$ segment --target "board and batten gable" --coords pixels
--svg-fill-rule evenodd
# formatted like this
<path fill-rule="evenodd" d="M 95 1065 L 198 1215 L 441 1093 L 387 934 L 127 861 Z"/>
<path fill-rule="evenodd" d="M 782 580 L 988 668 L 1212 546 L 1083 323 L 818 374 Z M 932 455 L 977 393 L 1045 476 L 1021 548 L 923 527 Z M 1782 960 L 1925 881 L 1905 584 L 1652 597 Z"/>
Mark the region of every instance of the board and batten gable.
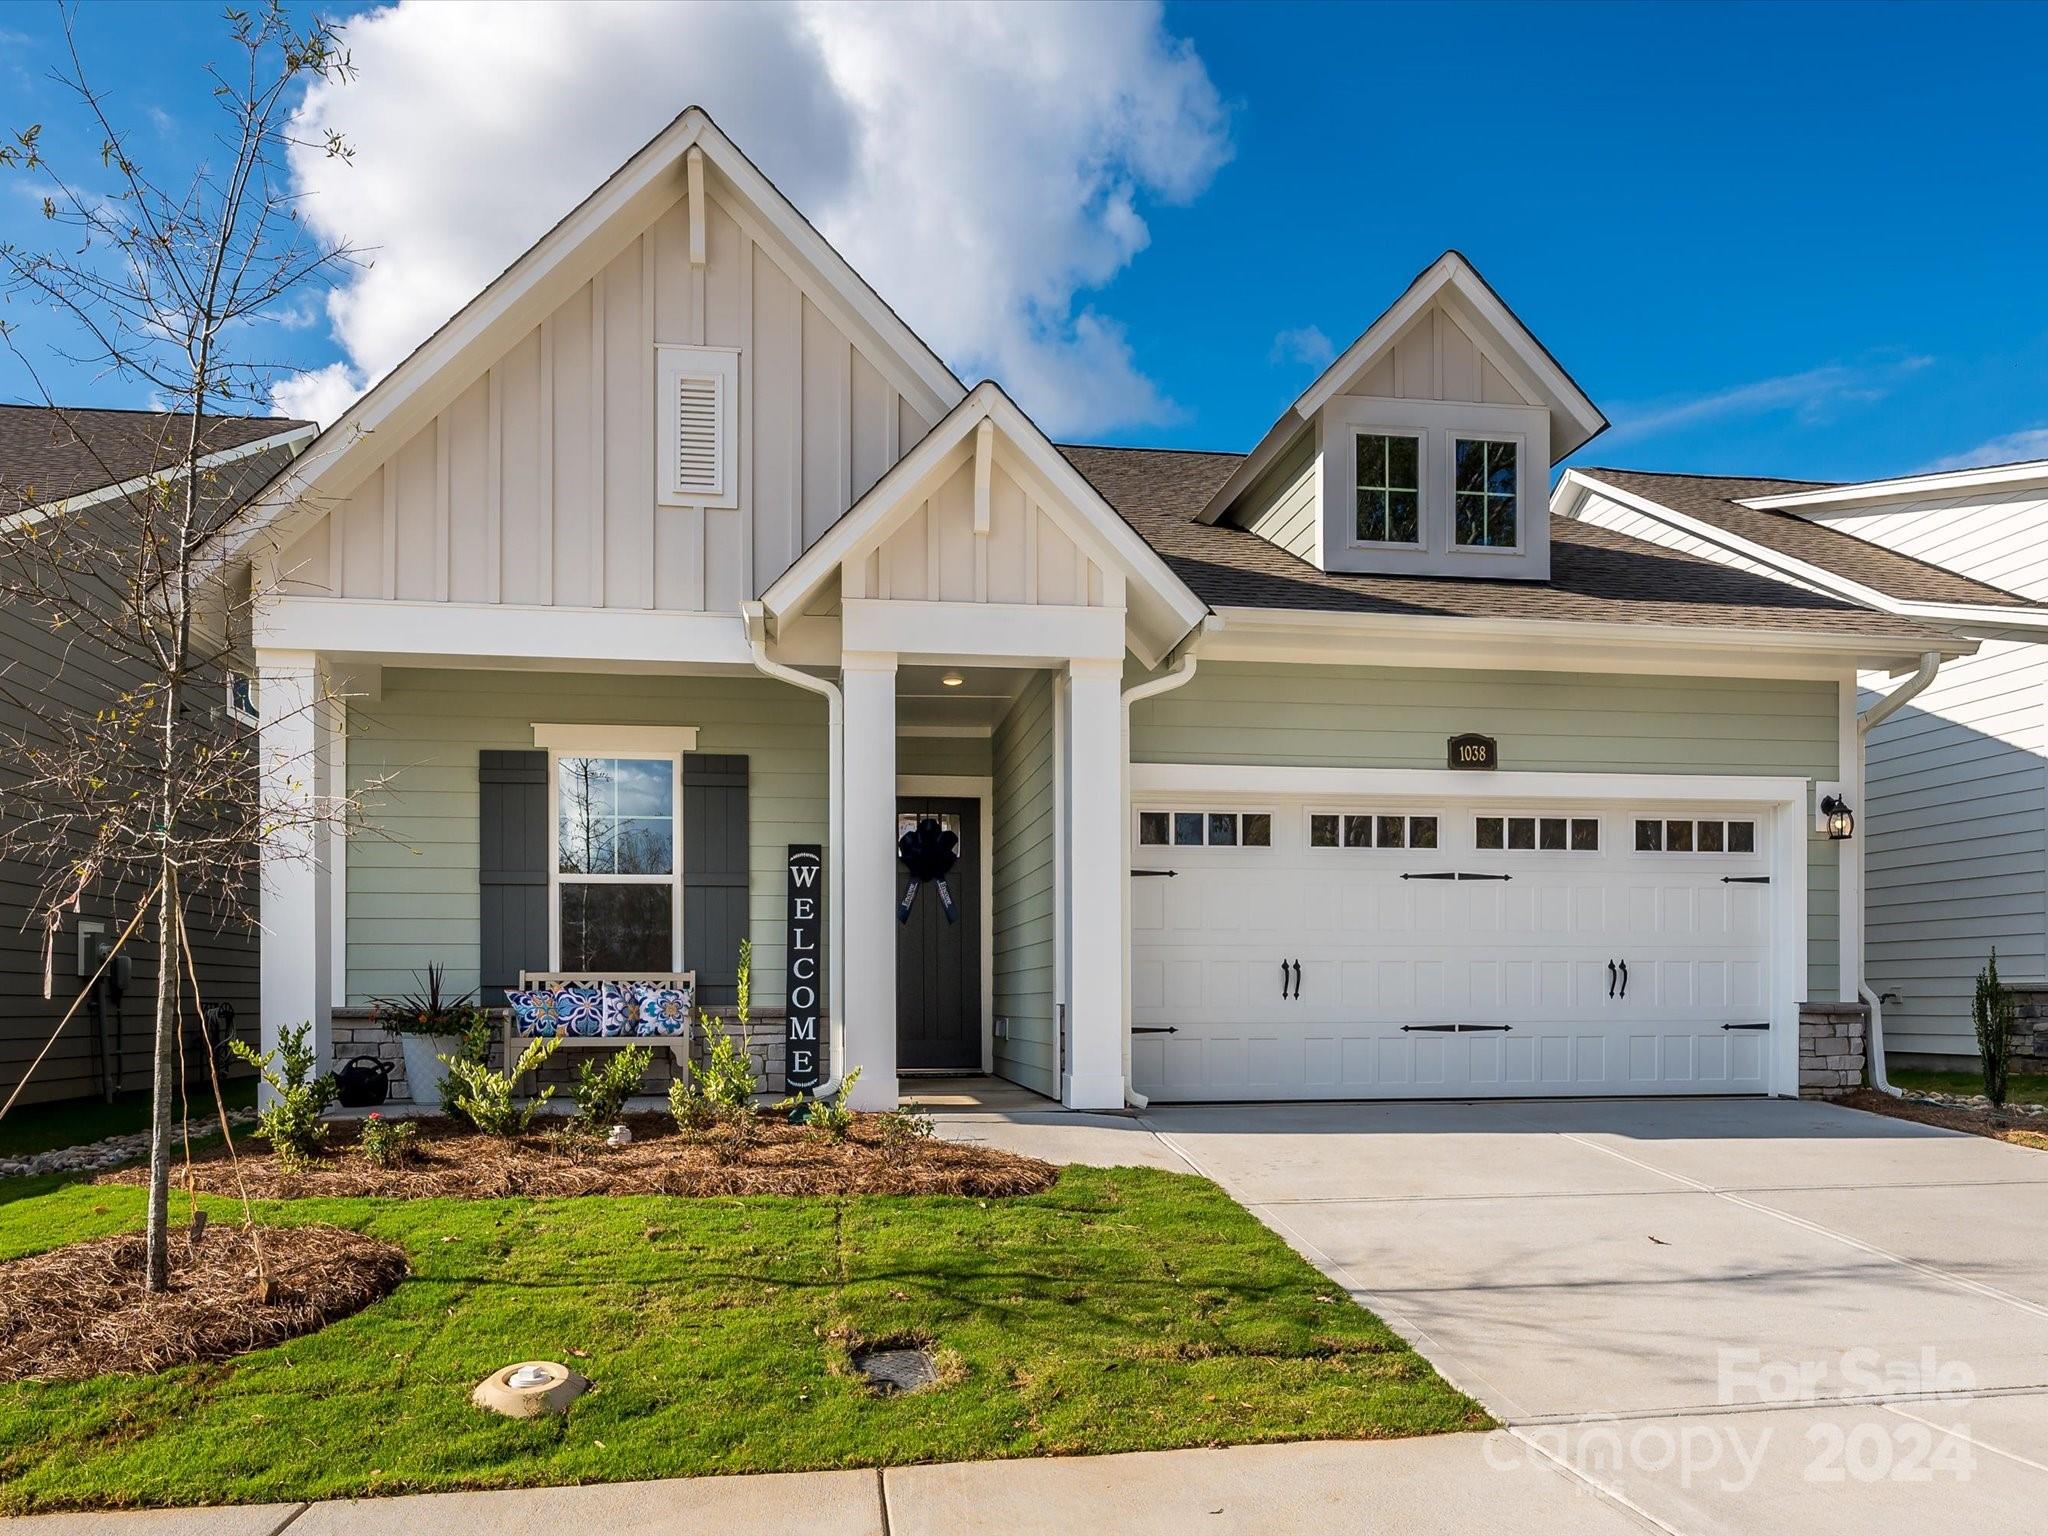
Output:
<path fill-rule="evenodd" d="M 1131 761 L 1136 762 L 1442 770 L 1449 737 L 1474 730 L 1497 738 L 1502 768 L 1549 772 L 1769 776 L 1833 779 L 1837 771 L 1838 689 L 1832 682 L 1223 662 L 1203 662 L 1187 685 L 1132 706 Z M 1808 997 L 1833 998 L 1837 987 L 1838 862 L 1825 838 L 1808 839 Z"/>
<path fill-rule="evenodd" d="M 352 1006 L 414 990 L 428 962 L 441 962 L 457 992 L 477 985 L 480 955 L 479 754 L 534 750 L 534 723 L 697 727 L 697 753 L 746 759 L 750 814 L 748 901 L 755 965 L 753 996 L 758 1007 L 779 1007 L 783 996 L 787 848 L 790 843 L 825 843 L 827 835 L 826 711 L 818 696 L 765 678 L 597 674 L 387 668 L 379 698 L 350 703 L 347 766 L 350 792 L 361 796 L 367 833 L 350 839 L 347 863 L 346 988 Z"/>
<path fill-rule="evenodd" d="M 1866 976 L 1873 989 L 1887 996 L 1886 1037 L 1893 1051 L 1973 1056 L 1976 1048 L 1970 1011 L 1975 979 L 1995 945 L 2002 977 L 2039 983 L 2048 979 L 2048 648 L 2024 631 L 1985 629 L 1978 654 L 1948 662 L 1926 691 L 1873 731 L 1867 741 L 1866 790 L 1870 813 L 1858 826 L 1866 839 Z M 2048 497 L 2036 488 L 1857 506 L 1814 514 L 1814 521 L 2038 601 L 2048 601 L 2048 541 L 2041 537 Z M 1896 682 L 1875 673 L 1862 678 L 1864 708 Z"/>
<path fill-rule="evenodd" d="M 776 577 L 929 428 L 938 411 L 902 366 L 835 323 L 832 298 L 739 206 L 706 192 L 704 265 L 691 264 L 688 196 L 677 201 L 359 482 L 335 500 L 278 558 L 278 573 L 297 595 L 596 608 L 731 612 Z M 716 347 L 737 352 L 737 507 L 663 505 L 657 486 L 658 346 Z"/>

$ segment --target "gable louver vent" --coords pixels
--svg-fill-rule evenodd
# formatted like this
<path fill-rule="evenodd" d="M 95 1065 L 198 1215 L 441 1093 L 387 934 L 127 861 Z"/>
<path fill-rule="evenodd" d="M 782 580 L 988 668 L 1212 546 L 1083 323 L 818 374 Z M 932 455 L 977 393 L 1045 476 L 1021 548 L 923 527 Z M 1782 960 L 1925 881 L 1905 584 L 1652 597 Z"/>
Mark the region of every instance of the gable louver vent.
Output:
<path fill-rule="evenodd" d="M 736 506 L 737 353 L 724 349 L 664 345 L 657 348 L 658 399 L 660 418 L 658 477 L 662 504 L 725 507 Z"/>

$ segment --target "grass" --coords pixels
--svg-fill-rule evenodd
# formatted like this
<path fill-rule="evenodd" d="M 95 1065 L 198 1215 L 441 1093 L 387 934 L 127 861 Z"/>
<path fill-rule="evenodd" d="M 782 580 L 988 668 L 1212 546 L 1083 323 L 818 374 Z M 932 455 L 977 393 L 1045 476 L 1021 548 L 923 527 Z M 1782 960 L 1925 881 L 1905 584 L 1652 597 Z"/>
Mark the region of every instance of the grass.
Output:
<path fill-rule="evenodd" d="M 652 1196 L 521 1201 L 328 1199 L 266 1203 L 264 1222 L 322 1221 L 366 1231 L 408 1249 L 413 1272 L 391 1297 L 321 1332 L 229 1362 L 146 1377 L 0 1386 L 0 1504 L 5 1510 L 262 1500 L 1132 1450 L 1307 1438 L 1395 1436 L 1485 1427 L 1490 1421 L 1373 1315 L 1357 1307 L 1210 1182 L 1162 1171 L 1069 1168 L 1049 1193 L 1000 1202 L 940 1197 L 686 1199 Z M 0 1181 L 0 1258 L 139 1225 L 141 1191 L 48 1179 Z M 490 1370 L 527 1357 L 565 1360 L 597 1383 L 565 1418 L 512 1422 L 470 1407 L 467 1393 Z M 893 1399 L 871 1396 L 846 1369 L 849 1345 L 907 1337 L 936 1346 L 950 1385 Z M 205 1199 L 219 1221 L 236 1214 L 232 1201 Z"/>
<path fill-rule="evenodd" d="M 0 1120 L 0 1157 L 19 1157 L 142 1131 L 149 1125 L 150 1103 L 147 1093 L 139 1092 L 119 1096 L 111 1104 L 97 1098 L 19 1106 Z M 252 1076 L 223 1081 L 222 1092 L 229 1110 L 254 1106 L 256 1082 Z M 208 1119 L 214 1114 L 211 1090 L 207 1089 L 195 1095 L 188 1109 L 192 1119 Z"/>
<path fill-rule="evenodd" d="M 1981 1094 L 1984 1090 L 1982 1074 L 1976 1070 L 1933 1070 L 1890 1068 L 1887 1074 L 1893 1086 L 1912 1091 L 1936 1091 L 1965 1095 Z M 2037 1104 L 2048 1103 L 2048 1074 L 2013 1072 L 2008 1077 L 2007 1102 Z"/>

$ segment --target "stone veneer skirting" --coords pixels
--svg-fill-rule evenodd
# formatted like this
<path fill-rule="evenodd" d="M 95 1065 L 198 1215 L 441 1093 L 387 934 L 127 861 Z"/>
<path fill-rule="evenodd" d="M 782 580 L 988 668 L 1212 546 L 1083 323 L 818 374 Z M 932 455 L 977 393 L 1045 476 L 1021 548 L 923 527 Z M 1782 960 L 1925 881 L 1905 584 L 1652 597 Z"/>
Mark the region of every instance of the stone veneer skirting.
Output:
<path fill-rule="evenodd" d="M 336 1070 L 355 1056 L 369 1056 L 393 1063 L 390 1101 L 395 1104 L 411 1102 L 399 1037 L 377 1022 L 369 1008 L 345 1008 L 332 1013 L 332 1065 Z M 746 1033 L 747 1045 L 764 1091 L 778 1095 L 783 1092 L 786 1043 L 785 1013 L 780 1008 L 754 1010 Z M 540 1085 L 557 1084 L 557 1099 L 572 1097 L 579 1064 L 603 1054 L 598 1049 L 566 1048 L 558 1052 L 539 1078 Z M 643 1081 L 642 1093 L 663 1097 L 679 1071 L 663 1039 L 648 1039 L 654 1058 Z M 703 1029 L 693 1029 L 691 1058 L 701 1063 L 709 1046 Z M 732 1029 L 736 1017 L 730 1007 L 707 1010 L 722 1028 Z M 492 1065 L 502 1067 L 504 1045 L 501 1014 L 498 1035 L 492 1051 Z M 828 1023 L 821 1016 L 820 1067 L 829 1053 Z"/>
<path fill-rule="evenodd" d="M 1866 1072 L 1868 1009 L 1863 1003 L 1807 1002 L 1800 1006 L 1799 1076 L 1801 1097 L 1834 1097 L 1864 1086 Z"/>

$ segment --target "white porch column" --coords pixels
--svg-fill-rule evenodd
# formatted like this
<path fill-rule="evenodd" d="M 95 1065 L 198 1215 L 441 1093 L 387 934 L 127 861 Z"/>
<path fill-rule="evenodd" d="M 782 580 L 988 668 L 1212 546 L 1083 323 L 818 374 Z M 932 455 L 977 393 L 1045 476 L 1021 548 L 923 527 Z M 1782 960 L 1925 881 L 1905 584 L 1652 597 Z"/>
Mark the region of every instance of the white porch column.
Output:
<path fill-rule="evenodd" d="M 859 1109 L 892 1109 L 897 1106 L 896 881 L 896 654 L 854 652 L 843 655 L 844 767 L 843 849 L 834 852 L 845 860 L 845 906 L 842 922 L 844 993 L 834 1004 L 843 1010 L 846 1060 L 830 1064 L 835 1075 L 857 1066 L 862 1072 L 850 1101 Z"/>
<path fill-rule="evenodd" d="M 1074 660 L 1068 669 L 1066 883 L 1070 906 L 1068 958 L 1068 1042 L 1061 1098 L 1072 1109 L 1121 1109 L 1125 1103 L 1123 1067 L 1123 895 L 1126 878 L 1121 800 L 1122 778 L 1121 661 Z"/>
<path fill-rule="evenodd" d="M 263 649 L 257 652 L 259 728 L 259 787 L 266 824 L 274 828 L 265 841 L 261 859 L 260 1029 L 262 1050 L 276 1047 L 282 1028 L 310 1020 L 318 1070 L 326 1070 L 331 1061 L 331 887 L 324 864 L 329 834 L 321 818 L 331 766 L 326 760 L 327 734 L 317 658 L 313 652 Z M 265 1086 L 261 1101 L 267 1105 L 273 1096 Z"/>

